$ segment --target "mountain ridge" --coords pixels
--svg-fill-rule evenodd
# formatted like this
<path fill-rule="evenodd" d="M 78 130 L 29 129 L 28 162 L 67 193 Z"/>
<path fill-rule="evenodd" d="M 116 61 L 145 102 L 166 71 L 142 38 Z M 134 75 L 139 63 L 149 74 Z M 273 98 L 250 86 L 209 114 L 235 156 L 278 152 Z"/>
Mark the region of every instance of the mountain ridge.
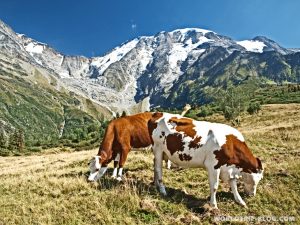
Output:
<path fill-rule="evenodd" d="M 181 108 L 187 103 L 198 106 L 210 102 L 209 93 L 213 93 L 220 88 L 224 88 L 230 84 L 236 85 L 241 84 L 250 77 L 256 78 L 262 82 L 275 84 L 292 83 L 300 83 L 300 52 L 296 49 L 287 49 L 266 37 L 259 36 L 249 40 L 236 41 L 229 37 L 218 34 L 212 31 L 196 28 L 177 29 L 169 32 L 163 31 L 151 36 L 143 36 L 127 41 L 101 56 L 88 58 L 84 56 L 68 56 L 43 43 L 26 36 L 15 32 L 8 26 L 0 20 L 0 154 L 4 148 L 13 151 L 20 148 L 22 138 L 26 146 L 55 146 L 59 145 L 80 146 L 94 145 L 104 131 L 106 121 L 120 113 L 132 114 L 156 108 L 164 109 L 169 108 Z"/>
<path fill-rule="evenodd" d="M 25 35 L 18 34 L 1 21 L 0 32 L 6 34 L 6 39 L 2 39 L 2 48 L 6 46 L 7 51 L 34 65 L 45 69 L 56 76 L 59 81 L 70 91 L 90 99 L 114 112 L 123 112 L 132 113 L 131 108 L 145 99 L 150 99 L 151 107 L 176 106 L 176 99 L 177 91 L 175 87 L 187 89 L 192 89 L 186 84 L 189 78 L 192 83 L 202 83 L 198 88 L 219 84 L 225 75 L 230 80 L 243 76 L 238 68 L 251 73 L 259 77 L 263 76 L 276 82 L 299 82 L 299 70 L 297 49 L 288 49 L 281 46 L 274 41 L 262 36 L 258 36 L 248 40 L 236 41 L 229 37 L 218 34 L 212 31 L 199 28 L 184 28 L 171 31 L 162 31 L 152 36 L 141 36 L 125 42 L 103 55 L 89 58 L 84 56 L 68 56 L 43 43 L 36 41 Z M 268 57 L 280 64 L 282 68 L 274 74 L 267 70 L 262 70 L 261 65 L 265 64 L 270 67 L 267 63 Z M 227 67 L 231 67 L 231 77 L 227 73 Z M 294 67 L 289 64 L 288 60 L 296 62 Z M 248 61 L 251 61 L 251 68 L 246 68 Z M 189 103 L 201 103 L 201 99 Z M 175 100 L 170 102 L 171 96 Z"/>

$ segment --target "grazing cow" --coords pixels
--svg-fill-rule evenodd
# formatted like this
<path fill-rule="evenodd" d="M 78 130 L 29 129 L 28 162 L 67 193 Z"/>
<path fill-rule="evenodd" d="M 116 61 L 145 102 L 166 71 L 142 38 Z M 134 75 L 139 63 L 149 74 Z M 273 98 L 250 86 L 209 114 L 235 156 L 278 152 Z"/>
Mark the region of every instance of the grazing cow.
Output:
<path fill-rule="evenodd" d="M 129 151 L 133 148 L 146 148 L 150 147 L 152 143 L 149 135 L 148 128 L 148 122 L 152 117 L 153 113 L 149 112 L 145 112 L 130 116 L 121 117 L 110 122 L 107 128 L 105 133 L 104 138 L 100 146 L 97 156 L 94 157 L 90 163 L 90 175 L 88 179 L 90 181 L 95 181 L 104 175 L 107 169 L 107 165 L 114 159 L 114 169 L 112 177 L 118 179 L 116 180 L 121 180 L 123 168 Z M 184 116 L 191 108 L 190 104 L 186 104 L 180 116 Z M 164 153 L 163 158 L 166 163 L 168 169 L 172 168 L 171 167 L 171 162 Z M 117 167 L 119 163 L 119 172 L 118 174 Z"/>
<path fill-rule="evenodd" d="M 120 181 L 122 178 L 123 167 L 127 158 L 127 156 L 131 148 L 144 148 L 152 145 L 148 130 L 148 122 L 152 117 L 152 112 L 146 112 L 134 115 L 122 117 L 111 121 L 108 126 L 105 133 L 103 140 L 101 144 L 97 155 L 91 160 L 90 165 L 90 174 L 88 180 L 91 181 L 95 181 L 102 177 L 105 173 L 107 169 L 107 165 L 114 159 L 114 169 L 112 177 Z M 171 163 L 164 154 L 164 159 L 167 164 L 167 168 L 170 169 Z M 119 172 L 117 167 L 119 164 Z"/>
<path fill-rule="evenodd" d="M 244 189 L 247 194 L 255 196 L 258 183 L 262 177 L 263 171 L 261 161 L 257 158 L 255 158 L 245 143 L 242 134 L 234 128 L 224 124 L 213 123 L 201 121 L 197 121 L 177 115 L 165 113 L 154 113 L 148 124 L 149 132 L 152 138 L 153 150 L 155 156 L 154 169 L 154 174 L 155 184 L 161 194 L 166 195 L 165 188 L 162 181 L 162 156 L 164 152 L 172 162 L 182 167 L 202 167 L 206 168 L 208 172 L 211 196 L 210 203 L 212 207 L 217 208 L 216 193 L 219 182 L 219 177 L 224 181 L 229 182 L 236 201 L 241 205 L 246 206 L 237 189 L 237 179 L 242 177 L 244 182 Z"/>
<path fill-rule="evenodd" d="M 107 169 L 107 165 L 114 159 L 114 166 L 113 177 L 121 180 L 123 168 L 129 152 L 132 148 L 143 148 L 151 145 L 151 139 L 149 135 L 147 124 L 152 115 L 153 114 L 149 112 L 145 112 L 130 116 L 121 117 L 117 119 L 111 121 L 106 129 L 104 137 L 99 149 L 98 153 L 90 163 L 90 175 L 88 179 L 90 181 L 95 181 L 104 175 Z M 119 171 L 117 171 L 117 164 L 119 164 Z"/>

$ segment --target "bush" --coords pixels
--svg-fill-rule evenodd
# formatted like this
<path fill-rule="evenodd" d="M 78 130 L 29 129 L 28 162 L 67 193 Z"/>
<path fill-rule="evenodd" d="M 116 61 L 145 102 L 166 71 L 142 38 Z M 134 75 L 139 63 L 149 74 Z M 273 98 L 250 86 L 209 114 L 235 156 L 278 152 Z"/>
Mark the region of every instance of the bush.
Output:
<path fill-rule="evenodd" d="M 10 150 L 0 148 L 0 156 L 4 156 L 2 157 L 7 156 L 11 155 L 11 151 L 8 151 Z"/>
<path fill-rule="evenodd" d="M 216 93 L 211 97 L 214 99 L 215 103 L 223 114 L 225 119 L 237 125 L 240 123 L 240 115 L 245 111 L 249 109 L 250 101 L 253 97 L 255 92 L 258 88 L 257 80 L 249 80 L 244 83 L 237 86 L 232 84 L 228 84 L 226 88 L 222 89 L 219 89 L 217 93 Z M 257 105 L 254 106 L 258 107 Z"/>
<path fill-rule="evenodd" d="M 247 110 L 248 113 L 252 115 L 253 114 L 258 113 L 261 109 L 261 104 L 258 102 L 251 102 L 249 105 L 249 106 Z"/>
<path fill-rule="evenodd" d="M 249 96 L 248 94 L 242 86 L 234 86 L 230 85 L 227 89 L 220 89 L 215 98 L 215 104 L 217 104 L 224 116 L 226 120 L 234 122 L 235 121 L 239 121 L 239 118 L 242 112 L 246 110 L 249 103 Z"/>
<path fill-rule="evenodd" d="M 38 146 L 34 146 L 32 147 L 27 147 L 27 150 L 33 152 L 41 152 L 43 148 L 41 146 L 37 147 Z"/>
<path fill-rule="evenodd" d="M 199 117 L 205 117 L 209 116 L 213 114 L 213 111 L 210 106 L 201 106 L 200 108 L 200 112 L 196 115 Z"/>

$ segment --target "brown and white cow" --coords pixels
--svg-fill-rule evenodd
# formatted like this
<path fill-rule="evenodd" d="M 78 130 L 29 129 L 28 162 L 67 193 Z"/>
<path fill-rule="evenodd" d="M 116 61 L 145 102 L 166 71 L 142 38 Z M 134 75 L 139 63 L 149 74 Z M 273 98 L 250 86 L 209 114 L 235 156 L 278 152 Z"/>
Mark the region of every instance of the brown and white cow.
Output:
<path fill-rule="evenodd" d="M 250 195 L 255 195 L 258 182 L 262 179 L 263 171 L 261 161 L 257 158 L 255 158 L 245 143 L 244 138 L 240 132 L 234 128 L 224 124 L 206 122 L 202 121 L 197 121 L 177 115 L 165 113 L 154 113 L 148 124 L 150 134 L 152 138 L 153 150 L 155 156 L 154 173 L 155 184 L 162 195 L 166 195 L 165 187 L 162 181 L 162 159 L 163 153 L 167 154 L 168 158 L 174 163 L 181 167 L 202 167 L 207 168 L 209 179 L 211 198 L 210 203 L 212 207 L 217 208 L 216 193 L 219 182 L 219 177 L 224 181 L 229 182 L 236 201 L 241 205 L 246 206 L 237 189 L 237 179 L 242 177 L 244 181 L 244 188 L 246 193 Z"/>
<path fill-rule="evenodd" d="M 114 166 L 113 177 L 121 180 L 124 165 L 128 154 L 131 148 L 143 148 L 151 145 L 151 139 L 149 135 L 148 128 L 147 124 L 151 117 L 153 113 L 147 112 L 129 116 L 121 117 L 117 119 L 112 120 L 109 124 L 107 128 L 102 142 L 99 149 L 98 153 L 90 163 L 90 174 L 88 180 L 91 181 L 95 181 L 104 175 L 107 169 L 107 165 L 113 160 L 115 161 Z M 119 164 L 119 171 L 117 171 L 117 164 Z"/>
<path fill-rule="evenodd" d="M 97 154 L 90 163 L 90 174 L 88 180 L 91 181 L 95 181 L 102 177 L 105 173 L 107 169 L 107 165 L 114 159 L 114 169 L 112 177 L 120 181 L 122 177 L 123 168 L 127 158 L 129 151 L 133 148 L 143 148 L 151 146 L 152 142 L 148 130 L 148 122 L 152 117 L 153 113 L 149 112 L 143 112 L 145 113 L 134 114 L 136 115 L 127 116 L 112 120 L 109 124 L 106 130 L 104 137 Z M 164 158 L 167 164 L 167 168 L 170 169 L 171 163 L 165 156 Z M 117 167 L 119 163 L 119 172 Z"/>
<path fill-rule="evenodd" d="M 118 180 L 122 179 L 123 166 L 124 166 L 128 153 L 132 148 L 145 148 L 151 147 L 152 142 L 148 130 L 148 121 L 152 118 L 153 112 L 145 112 L 129 116 L 118 118 L 110 122 L 107 128 L 102 142 L 99 149 L 98 154 L 94 157 L 90 163 L 90 174 L 88 180 L 91 181 L 95 181 L 104 175 L 107 169 L 107 165 L 114 159 L 114 169 L 112 177 Z M 185 115 L 192 107 L 187 103 L 182 111 L 181 116 Z M 164 153 L 163 157 L 168 169 L 172 168 L 171 167 L 171 163 L 168 159 Z M 119 163 L 119 171 L 118 173 L 117 166 Z"/>

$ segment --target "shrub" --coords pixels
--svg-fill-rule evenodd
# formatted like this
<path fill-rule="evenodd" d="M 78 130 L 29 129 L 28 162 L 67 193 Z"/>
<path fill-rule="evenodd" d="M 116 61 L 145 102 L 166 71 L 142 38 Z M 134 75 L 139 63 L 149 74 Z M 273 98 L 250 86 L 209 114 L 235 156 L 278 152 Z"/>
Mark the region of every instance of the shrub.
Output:
<path fill-rule="evenodd" d="M 215 101 L 215 103 L 223 114 L 226 120 L 230 121 L 235 124 L 239 124 L 240 122 L 240 115 L 249 108 L 250 103 L 250 99 L 252 99 L 254 95 L 255 92 L 258 88 L 257 80 L 253 79 L 255 80 L 249 80 L 244 83 L 237 86 L 234 85 L 229 83 L 226 87 L 225 89 L 219 89 L 217 93 L 215 93 L 212 97 Z"/>
<path fill-rule="evenodd" d="M 231 86 L 227 87 L 227 89 L 220 89 L 216 96 L 216 102 L 214 102 L 218 105 L 226 120 L 231 121 L 237 121 L 241 114 L 243 112 L 246 110 L 249 103 L 249 96 L 248 94 L 243 87 L 239 86 L 235 86 L 237 87 L 231 85 Z"/>
<path fill-rule="evenodd" d="M 210 106 L 201 106 L 200 108 L 200 112 L 196 115 L 199 117 L 205 117 L 209 116 L 213 114 L 213 111 Z"/>
<path fill-rule="evenodd" d="M 252 115 L 253 114 L 258 113 L 261 109 L 261 104 L 258 102 L 251 102 L 249 105 L 249 106 L 247 110 L 248 113 Z"/>

